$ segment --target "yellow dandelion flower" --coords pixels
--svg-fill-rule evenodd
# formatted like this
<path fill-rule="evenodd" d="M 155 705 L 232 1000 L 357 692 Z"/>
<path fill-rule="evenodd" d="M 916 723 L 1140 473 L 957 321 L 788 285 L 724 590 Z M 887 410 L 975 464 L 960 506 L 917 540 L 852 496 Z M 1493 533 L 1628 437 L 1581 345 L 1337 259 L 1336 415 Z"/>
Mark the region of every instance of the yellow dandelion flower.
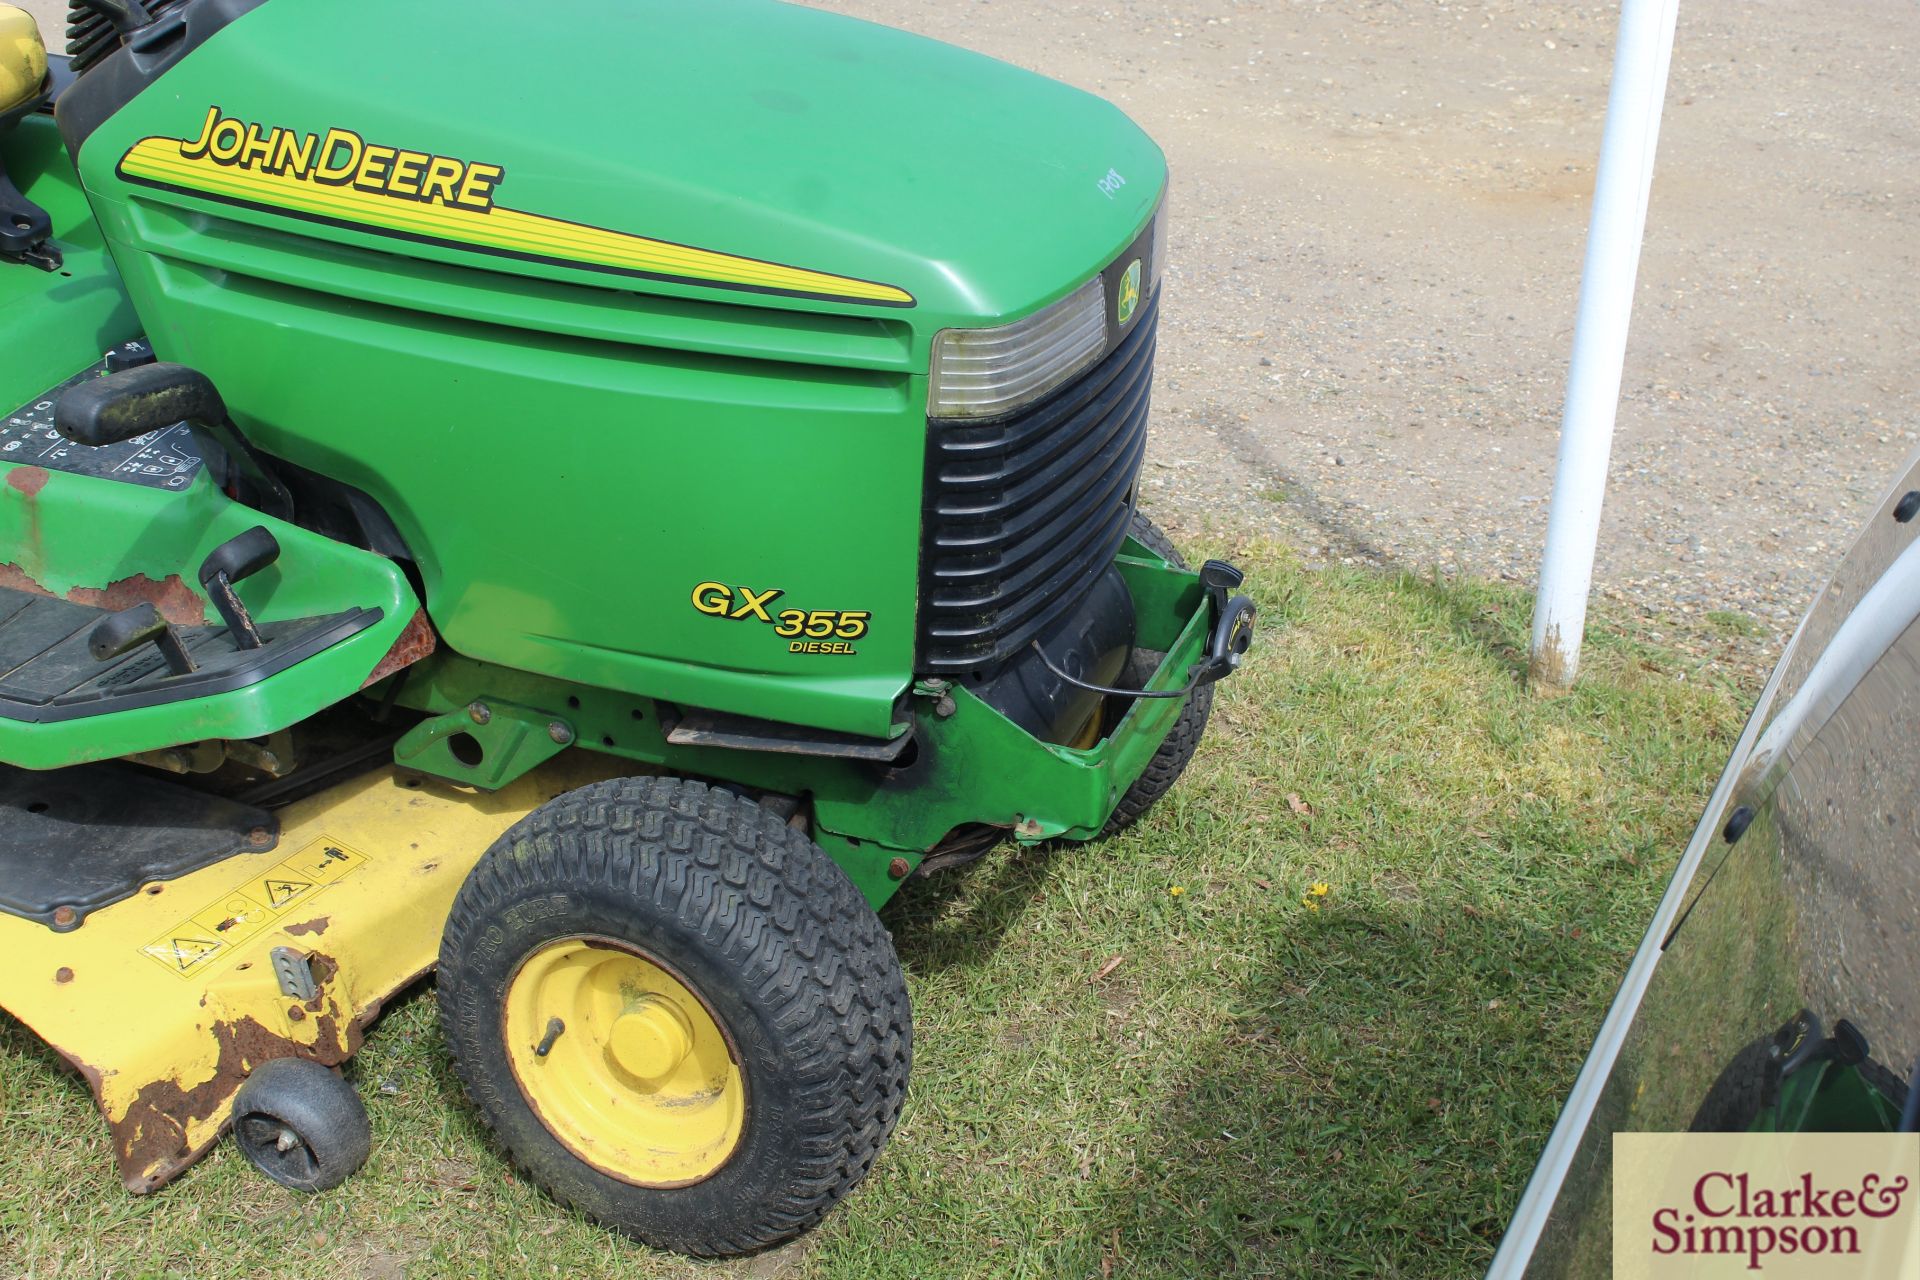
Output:
<path fill-rule="evenodd" d="M 1180 885 L 1173 885 L 1168 890 L 1171 896 L 1182 896 L 1186 891 L 1184 887 Z"/>
<path fill-rule="evenodd" d="M 1310 887 L 1310 892 L 1313 897 L 1326 897 L 1330 892 L 1330 884 L 1326 882 L 1315 882 Z"/>

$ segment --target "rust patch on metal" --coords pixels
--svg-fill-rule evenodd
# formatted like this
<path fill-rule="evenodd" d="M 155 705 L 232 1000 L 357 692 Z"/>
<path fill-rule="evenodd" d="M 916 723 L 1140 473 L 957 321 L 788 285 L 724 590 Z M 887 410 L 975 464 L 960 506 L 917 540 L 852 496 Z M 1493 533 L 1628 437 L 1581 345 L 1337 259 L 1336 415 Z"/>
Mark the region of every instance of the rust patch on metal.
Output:
<path fill-rule="evenodd" d="M 59 984 L 66 984 L 71 982 L 74 977 L 74 972 L 70 967 L 62 966 L 56 970 L 54 977 L 54 981 Z"/>
<path fill-rule="evenodd" d="M 29 498 L 35 497 L 46 484 L 50 473 L 44 468 L 34 465 L 23 465 L 10 468 L 6 478 L 7 485 Z"/>
<path fill-rule="evenodd" d="M 340 972 L 337 960 L 316 952 L 308 959 L 321 993 L 304 1007 L 312 1012 L 318 1039 L 312 1047 L 299 1045 L 248 1016 L 214 1024 L 210 1032 L 218 1048 L 213 1076 L 189 1088 L 172 1079 L 160 1079 L 143 1087 L 120 1121 L 108 1121 L 122 1182 L 133 1194 L 151 1193 L 176 1177 L 214 1145 L 225 1124 L 197 1143 L 187 1140 L 187 1128 L 227 1108 L 243 1080 L 263 1062 L 281 1057 L 305 1057 L 330 1067 L 340 1065 L 364 1044 L 366 1028 L 381 1014 L 386 1000 L 430 971 L 432 967 L 406 976 L 381 997 L 370 1000 L 358 1014 L 347 1018 L 327 984 Z M 55 1045 L 51 1046 L 86 1078 L 104 1114 L 103 1080 L 114 1071 L 102 1072 Z"/>
<path fill-rule="evenodd" d="M 324 933 L 330 924 L 330 916 L 322 916 L 308 921 L 284 926 L 284 932 L 293 936 L 319 935 Z"/>
<path fill-rule="evenodd" d="M 408 666 L 432 654 L 437 646 L 437 638 L 424 609 L 418 609 L 388 651 L 376 664 L 360 687 L 365 688 Z"/>
<path fill-rule="evenodd" d="M 206 603 L 176 574 L 157 581 L 140 573 L 114 581 L 103 588 L 74 588 L 66 597 L 76 603 L 105 609 L 114 612 L 143 603 L 151 603 L 166 620 L 176 625 L 203 626 L 206 621 Z"/>
<path fill-rule="evenodd" d="M 135 574 L 115 581 L 102 588 L 77 587 L 66 593 L 65 598 L 74 603 L 114 612 L 143 603 L 152 603 L 163 617 L 176 625 L 198 626 L 206 623 L 206 603 L 176 574 L 157 581 L 143 574 Z M 0 561 L 0 587 L 50 598 L 61 598 L 17 565 Z"/>
<path fill-rule="evenodd" d="M 209 1078 L 187 1089 L 171 1077 L 154 1080 L 141 1089 L 121 1120 L 109 1123 L 123 1184 L 138 1195 L 158 1188 L 199 1155 L 186 1138 L 189 1124 L 206 1120 L 229 1103 L 246 1076 L 263 1061 L 294 1055 L 298 1047 L 248 1015 L 233 1021 L 214 1024 L 210 1031 L 218 1047 L 214 1074 Z"/>
<path fill-rule="evenodd" d="M 338 962 L 324 953 L 314 952 L 308 955 L 308 966 L 318 990 L 315 999 L 307 1003 L 317 1013 L 325 987 L 339 972 Z"/>
<path fill-rule="evenodd" d="M 50 597 L 54 594 L 48 591 L 16 564 L 0 561 L 0 587 Z"/>
<path fill-rule="evenodd" d="M 308 954 L 308 965 L 316 985 L 316 996 L 304 1004 L 304 1010 L 313 1017 L 317 1037 L 314 1047 L 306 1052 L 330 1063 L 341 1062 L 358 1051 L 364 1041 L 364 1029 L 373 1016 L 372 1011 L 356 1017 L 345 1016 L 331 983 L 339 971 L 338 963 L 331 957 L 319 951 Z"/>

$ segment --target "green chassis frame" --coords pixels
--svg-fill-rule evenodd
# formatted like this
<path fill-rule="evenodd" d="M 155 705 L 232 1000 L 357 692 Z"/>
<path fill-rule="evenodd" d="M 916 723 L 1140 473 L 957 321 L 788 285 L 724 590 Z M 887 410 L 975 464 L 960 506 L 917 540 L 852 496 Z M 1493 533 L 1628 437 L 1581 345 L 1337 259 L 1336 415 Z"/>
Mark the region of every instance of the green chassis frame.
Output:
<path fill-rule="evenodd" d="M 430 659 L 408 677 L 396 701 L 435 714 L 408 733 L 394 750 L 399 764 L 488 789 L 500 788 L 573 743 L 679 773 L 716 777 L 813 799 L 814 838 L 842 867 L 877 908 L 933 846 L 958 825 L 981 821 L 1007 826 L 1020 843 L 1097 837 L 1121 795 L 1139 777 L 1180 714 L 1182 699 L 1137 699 L 1117 725 L 1093 747 L 1078 749 L 1040 742 L 961 686 L 922 680 L 913 690 L 918 756 L 910 766 L 887 773 L 863 762 L 668 743 L 657 702 L 479 664 L 456 656 Z M 1130 538 L 1115 561 L 1134 599 L 1140 647 L 1167 652 L 1147 689 L 1178 689 L 1203 655 L 1214 613 L 1194 573 L 1172 567 Z M 482 763 L 469 767 L 454 756 L 452 739 L 469 734 L 481 747 Z"/>

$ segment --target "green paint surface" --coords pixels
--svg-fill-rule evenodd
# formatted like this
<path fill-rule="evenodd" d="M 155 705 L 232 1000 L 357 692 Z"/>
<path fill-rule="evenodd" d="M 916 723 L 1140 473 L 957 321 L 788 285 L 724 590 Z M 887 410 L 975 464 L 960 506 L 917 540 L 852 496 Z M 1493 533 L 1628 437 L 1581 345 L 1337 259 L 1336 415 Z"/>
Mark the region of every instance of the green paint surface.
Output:
<path fill-rule="evenodd" d="M 27 265 L 0 263 L 0 404 L 0 414 L 9 413 L 96 360 L 111 346 L 138 335 L 140 329 L 51 119 L 37 115 L 26 119 L 11 134 L 0 138 L 7 173 L 22 192 L 48 212 L 52 220 L 53 240 L 65 259 L 59 272 L 46 272 Z"/>
<path fill-rule="evenodd" d="M 254 511 L 228 499 L 202 471 L 185 491 L 176 492 L 61 472 L 38 471 L 39 486 L 14 484 L 15 473 L 40 470 L 0 462 L 0 564 L 51 595 L 65 596 L 79 588 L 106 589 L 132 578 L 171 584 L 176 592 L 199 599 L 209 623 L 219 619 L 194 577 L 198 567 L 217 546 L 259 524 L 268 528 L 282 548 L 278 561 L 238 584 L 237 592 L 257 621 L 265 623 L 334 613 L 353 607 L 378 608 L 382 616 L 372 625 L 263 681 L 224 693 L 39 725 L 0 717 L 0 761 L 34 769 L 56 768 L 208 739 L 258 737 L 295 723 L 357 692 L 418 609 L 412 592 L 394 562 Z"/>
<path fill-rule="evenodd" d="M 448 645 L 470 659 L 607 689 L 876 737 L 895 732 L 913 663 L 929 342 L 938 329 L 1018 318 L 1081 285 L 1138 235 L 1166 183 L 1160 151 L 1111 104 L 993 60 L 881 27 L 763 0 L 687 5 L 603 1 L 574 7 L 566 24 L 529 22 L 519 5 L 461 5 L 460 27 L 513 37 L 448 41 L 448 7 L 353 0 L 276 0 L 231 24 L 98 130 L 83 147 L 81 173 L 157 352 L 207 371 L 262 449 L 365 489 L 391 514 L 421 567 L 429 613 Z M 629 277 L 412 240 L 128 182 L 116 166 L 142 138 L 198 138 L 211 107 L 239 120 L 311 134 L 348 128 L 367 141 L 501 167 L 499 208 L 895 286 L 914 296 L 912 307 L 836 303 Z M 707 581 L 778 594 L 774 609 L 867 611 L 871 627 L 848 654 L 795 654 L 769 623 L 699 613 L 691 594 Z"/>
<path fill-rule="evenodd" d="M 401 747 L 409 764 L 462 777 L 448 747 L 471 700 L 502 704 L 476 785 L 495 786 L 553 748 L 538 741 L 545 717 L 566 718 L 582 747 L 810 797 L 816 834 L 877 904 L 898 885 L 889 871 L 969 821 L 1017 828 L 1021 841 L 1092 837 L 1172 726 L 1177 700 L 1144 700 L 1093 749 L 1040 743 L 962 689 L 948 718 L 912 694 L 930 346 L 942 328 L 999 324 L 1031 313 L 1081 286 L 1138 237 L 1167 184 L 1160 150 L 1110 103 L 993 60 L 881 27 L 763 0 L 577 4 L 566 24 L 537 23 L 501 0 L 458 6 L 346 0 L 273 0 L 218 33 L 90 135 L 74 176 L 44 120 L 9 144 L 9 159 L 53 212 L 73 274 L 0 270 L 24 400 L 135 333 L 214 380 L 242 432 L 265 453 L 359 487 L 391 516 L 413 557 L 442 649 L 404 685 L 401 702 L 436 715 Z M 181 496 L 56 475 L 34 499 L 0 502 L 0 535 L 33 552 L 20 567 L 49 591 L 190 572 L 219 540 L 264 521 L 287 549 L 280 565 L 242 590 L 271 617 L 379 605 L 382 625 L 249 690 L 47 728 L 0 723 L 0 759 L 43 768 L 210 737 L 265 734 L 355 693 L 413 611 L 415 595 L 393 562 L 252 513 L 201 482 Z M 523 215 L 894 287 L 910 305 L 746 291 L 725 280 L 663 279 L 596 270 L 559 231 L 550 253 L 509 256 L 462 244 L 128 176 L 121 162 L 146 139 L 198 139 L 213 113 L 298 137 L 349 129 L 363 142 L 494 167 L 492 226 Z M 669 745 L 661 718 L 679 704 L 879 737 L 915 729 L 918 761 L 907 769 Z M 1179 686 L 1203 644 L 1210 613 L 1194 580 L 1129 545 L 1117 561 L 1135 597 L 1142 646 L 1172 651 L 1153 687 Z M 865 613 L 867 629 L 841 653 L 796 653 L 774 625 L 787 610 Z M 695 607 L 705 584 L 736 603 L 721 613 Z"/>

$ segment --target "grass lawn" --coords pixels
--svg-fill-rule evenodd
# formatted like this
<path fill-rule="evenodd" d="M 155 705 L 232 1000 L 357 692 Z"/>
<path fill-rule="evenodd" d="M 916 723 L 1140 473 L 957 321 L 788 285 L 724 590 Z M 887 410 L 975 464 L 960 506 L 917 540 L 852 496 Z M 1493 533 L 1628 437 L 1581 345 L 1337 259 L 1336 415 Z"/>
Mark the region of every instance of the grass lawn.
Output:
<path fill-rule="evenodd" d="M 1528 601 L 1516 591 L 1336 569 L 1304 572 L 1283 548 L 1234 546 L 1263 606 L 1262 637 L 1248 671 L 1223 685 L 1208 739 L 1182 786 L 1135 830 L 1106 844 L 996 853 L 981 863 L 908 888 L 883 912 L 907 968 L 916 1012 L 916 1068 L 905 1118 L 873 1175 L 822 1228 L 794 1246 L 742 1262 L 699 1265 L 655 1254 L 561 1212 L 511 1173 L 467 1107 L 446 1063 L 428 990 L 396 1003 L 350 1068 L 373 1117 L 375 1151 L 364 1173 L 333 1194 L 296 1199 L 251 1173 L 227 1144 L 157 1197 L 126 1196 L 84 1086 L 18 1024 L 0 1016 L 0 1276 L 901 1277 L 1475 1276 L 1483 1270 L 1631 951 L 1737 731 L 1748 693 L 1708 673 L 1701 658 L 1646 647 L 1600 618 L 1575 693 L 1542 701 L 1521 688 Z"/>

